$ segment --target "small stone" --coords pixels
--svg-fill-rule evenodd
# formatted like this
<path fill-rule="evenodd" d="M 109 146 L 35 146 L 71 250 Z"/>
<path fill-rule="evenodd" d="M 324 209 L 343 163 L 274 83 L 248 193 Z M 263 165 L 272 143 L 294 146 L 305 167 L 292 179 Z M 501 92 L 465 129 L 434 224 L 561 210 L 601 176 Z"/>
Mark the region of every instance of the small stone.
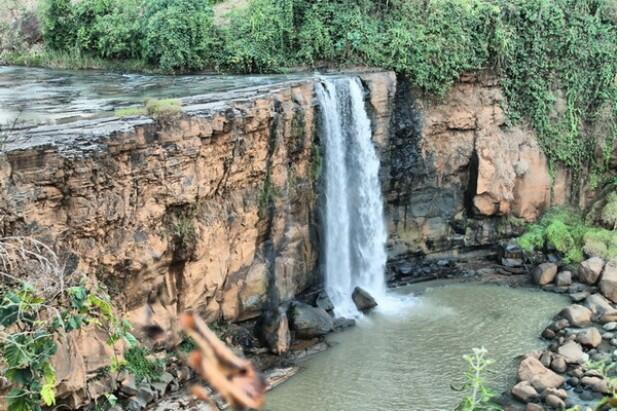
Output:
<path fill-rule="evenodd" d="M 584 372 L 582 368 L 580 367 L 575 367 L 568 373 L 571 375 L 575 377 L 580 378 L 584 375 Z"/>
<path fill-rule="evenodd" d="M 540 361 L 546 368 L 550 367 L 551 361 L 552 360 L 550 352 L 544 351 L 540 357 Z"/>
<path fill-rule="evenodd" d="M 558 287 L 567 287 L 571 285 L 572 283 L 572 272 L 570 271 L 563 271 L 559 273 L 558 272 L 555 282 Z"/>
<path fill-rule="evenodd" d="M 560 398 L 565 400 L 568 396 L 567 392 L 563 389 L 551 388 L 547 388 L 545 392 L 542 394 L 547 395 L 555 395 Z"/>
<path fill-rule="evenodd" d="M 562 399 L 555 395 L 551 394 L 548 394 L 545 399 L 545 403 L 552 408 L 560 410 L 565 409 L 565 403 Z"/>
<path fill-rule="evenodd" d="M 534 403 L 530 403 L 532 402 L 526 404 L 526 411 L 544 411 L 544 409 L 541 405 Z"/>
<path fill-rule="evenodd" d="M 617 338 L 614 338 L 610 340 L 610 344 L 614 346 L 617 346 Z"/>
<path fill-rule="evenodd" d="M 547 285 L 553 281 L 557 273 L 558 268 L 556 264 L 552 263 L 542 263 L 536 267 L 532 273 L 532 276 L 535 283 L 539 285 Z"/>
<path fill-rule="evenodd" d="M 559 331 L 566 328 L 570 326 L 570 322 L 567 319 L 563 318 L 554 322 L 553 327 L 556 331 Z"/>
<path fill-rule="evenodd" d="M 571 377 L 568 381 L 568 385 L 569 384 L 574 387 L 578 385 L 579 385 L 580 381 L 579 378 L 575 377 Z"/>
<path fill-rule="evenodd" d="M 529 381 L 522 381 L 515 385 L 512 389 L 512 395 L 516 398 L 524 402 L 529 402 L 538 399 L 539 395 L 535 388 L 531 385 Z"/>
<path fill-rule="evenodd" d="M 548 339 L 552 339 L 556 337 L 555 331 L 549 328 L 547 328 L 543 331 L 542 336 L 543 338 Z"/>
<path fill-rule="evenodd" d="M 607 331 L 612 331 L 617 329 L 617 322 L 608 322 L 603 325 L 603 329 Z"/>
<path fill-rule="evenodd" d="M 567 364 L 565 360 L 562 356 L 556 355 L 555 355 L 551 363 L 551 369 L 556 372 L 559 373 L 563 373 L 565 372 L 567 368 Z"/>
<path fill-rule="evenodd" d="M 580 292 L 570 293 L 570 297 L 573 302 L 580 302 L 584 300 L 589 296 L 589 292 L 583 291 L 584 292 Z"/>
<path fill-rule="evenodd" d="M 584 346 L 591 347 L 595 347 L 599 346 L 602 341 L 602 337 L 599 331 L 595 328 L 586 328 L 577 334 L 576 339 L 578 342 Z"/>
<path fill-rule="evenodd" d="M 606 332 L 602 334 L 602 339 L 606 340 L 610 340 L 614 338 L 614 333 L 608 332 Z"/>

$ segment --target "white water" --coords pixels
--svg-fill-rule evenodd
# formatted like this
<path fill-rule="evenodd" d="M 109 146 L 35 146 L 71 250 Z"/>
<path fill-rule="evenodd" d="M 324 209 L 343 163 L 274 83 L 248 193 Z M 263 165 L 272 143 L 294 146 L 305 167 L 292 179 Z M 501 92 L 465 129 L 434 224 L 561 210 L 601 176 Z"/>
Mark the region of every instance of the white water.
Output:
<path fill-rule="evenodd" d="M 363 86 L 357 78 L 324 79 L 317 87 L 317 95 L 321 109 L 322 135 L 325 140 L 325 177 L 326 195 L 325 218 L 325 264 L 326 290 L 333 302 L 336 316 L 355 317 L 359 314 L 350 296 L 357 285 L 369 292 L 381 305 L 386 301 L 385 266 L 387 257 L 385 247 L 387 236 L 383 212 L 383 201 L 379 179 L 380 163 L 372 139 L 371 123 L 365 108 Z"/>

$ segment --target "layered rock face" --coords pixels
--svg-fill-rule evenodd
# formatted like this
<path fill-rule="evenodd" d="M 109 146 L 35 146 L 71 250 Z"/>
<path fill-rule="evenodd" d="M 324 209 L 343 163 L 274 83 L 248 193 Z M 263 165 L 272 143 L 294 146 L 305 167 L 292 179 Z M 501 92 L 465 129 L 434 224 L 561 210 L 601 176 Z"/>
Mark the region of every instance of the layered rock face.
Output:
<path fill-rule="evenodd" d="M 314 93 L 315 78 L 207 97 L 183 99 L 183 117 L 154 121 L 146 118 L 92 120 L 38 128 L 30 132 L 26 144 L 10 146 L 0 164 L 0 235 L 34 235 L 79 257 L 79 270 L 97 276 L 137 324 L 148 309 L 164 329 L 169 329 L 178 310 L 198 310 L 211 320 L 241 321 L 258 316 L 266 305 L 288 300 L 320 280 L 317 266 L 319 245 L 318 188 L 321 160 Z M 361 74 L 366 87 L 377 141 L 386 144 L 396 80 L 392 73 Z"/>
<path fill-rule="evenodd" d="M 210 319 L 240 320 L 257 316 L 268 299 L 288 299 L 315 282 L 317 256 L 313 218 L 316 204 L 312 169 L 314 126 L 313 83 L 305 82 L 285 86 L 239 100 L 201 105 L 190 101 L 182 118 L 156 122 L 142 120 L 122 124 L 123 131 L 113 131 L 110 136 L 92 140 L 92 149 L 69 144 L 8 151 L 0 176 L 0 207 L 4 212 L 2 223 L 4 234 L 34 234 L 79 256 L 81 271 L 95 274 L 131 312 L 156 296 L 161 305 L 154 313 L 173 318 L 177 310 L 191 309 L 205 312 Z M 84 132 L 84 128 L 78 124 L 65 127 L 66 134 Z"/>
<path fill-rule="evenodd" d="M 497 79 L 487 74 L 464 75 L 444 98 L 435 101 L 422 98 L 403 80 L 398 85 L 392 139 L 389 149 L 389 183 L 387 195 L 391 234 L 390 246 L 393 257 L 437 252 L 447 250 L 491 244 L 510 232 L 502 217 L 512 217 L 533 222 L 550 204 L 567 202 L 567 176 L 557 171 L 555 185 L 551 183 L 547 161 L 533 131 L 522 126 L 509 127 L 506 123 L 504 96 Z"/>

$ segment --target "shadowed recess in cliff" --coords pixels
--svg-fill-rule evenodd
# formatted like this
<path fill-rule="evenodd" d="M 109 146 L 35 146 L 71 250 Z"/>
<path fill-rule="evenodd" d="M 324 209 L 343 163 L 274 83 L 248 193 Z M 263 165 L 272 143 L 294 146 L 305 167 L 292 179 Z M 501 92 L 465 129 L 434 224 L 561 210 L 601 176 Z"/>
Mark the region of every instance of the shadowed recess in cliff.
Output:
<path fill-rule="evenodd" d="M 325 247 L 324 251 L 326 288 L 335 306 L 335 313 L 340 316 L 354 316 L 358 314 L 351 297 L 354 287 L 360 287 L 368 291 L 379 301 L 385 296 L 384 268 L 387 258 L 385 247 L 387 236 L 384 219 L 383 202 L 379 177 L 380 162 L 373 144 L 371 126 L 365 107 L 363 86 L 358 78 L 337 78 L 324 80 L 317 87 L 317 96 L 321 110 L 321 130 L 325 143 Z"/>

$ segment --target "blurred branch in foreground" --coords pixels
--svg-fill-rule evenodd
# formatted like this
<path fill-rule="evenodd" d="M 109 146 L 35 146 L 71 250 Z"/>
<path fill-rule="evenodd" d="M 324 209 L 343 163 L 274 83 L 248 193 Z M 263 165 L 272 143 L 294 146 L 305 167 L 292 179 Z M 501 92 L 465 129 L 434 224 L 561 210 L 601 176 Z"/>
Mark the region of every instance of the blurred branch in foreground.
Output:
<path fill-rule="evenodd" d="M 259 409 L 264 405 L 266 385 L 262 377 L 255 369 L 251 362 L 236 355 L 210 330 L 205 322 L 196 314 L 186 314 L 181 315 L 180 322 L 182 327 L 188 336 L 192 338 L 197 346 L 196 350 L 191 353 L 188 359 L 189 365 L 200 375 L 235 409 Z M 195 385 L 192 391 L 195 396 L 205 401 L 212 402 L 205 387 Z"/>

